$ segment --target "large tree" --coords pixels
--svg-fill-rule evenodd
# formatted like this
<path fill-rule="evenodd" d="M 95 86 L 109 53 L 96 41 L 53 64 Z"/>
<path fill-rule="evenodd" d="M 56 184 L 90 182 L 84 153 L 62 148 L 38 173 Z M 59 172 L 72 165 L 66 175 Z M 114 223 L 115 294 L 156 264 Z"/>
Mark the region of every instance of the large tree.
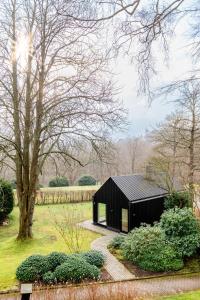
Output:
<path fill-rule="evenodd" d="M 109 131 L 121 124 L 123 120 L 121 107 L 113 100 L 112 85 L 107 67 L 109 52 L 102 46 L 97 34 L 100 25 L 76 20 L 58 13 L 63 4 L 68 12 L 72 15 L 78 12 L 75 1 L 39 0 L 3 0 L 0 4 L 0 93 L 0 110 L 1 118 L 0 139 L 1 161 L 15 170 L 17 183 L 17 196 L 19 200 L 20 217 L 18 239 L 32 238 L 32 224 L 38 177 L 47 158 L 51 155 L 60 155 L 64 159 L 70 158 L 80 163 L 71 150 L 84 144 L 90 144 L 97 152 L 101 153 L 100 148 L 106 145 Z M 82 15 L 86 8 L 89 12 L 90 7 L 84 6 L 78 10 Z"/>
<path fill-rule="evenodd" d="M 164 123 L 159 125 L 156 130 L 152 132 L 151 136 L 156 145 L 157 161 L 163 162 L 168 166 L 168 170 L 172 180 L 177 176 L 183 175 L 184 183 L 189 189 L 193 203 L 194 201 L 194 186 L 197 176 L 199 177 L 200 165 L 200 111 L 200 86 L 197 80 L 188 81 L 188 79 L 185 83 L 180 82 L 169 86 L 162 91 L 166 94 L 169 93 L 172 98 L 176 97 L 177 113 L 171 115 Z"/>

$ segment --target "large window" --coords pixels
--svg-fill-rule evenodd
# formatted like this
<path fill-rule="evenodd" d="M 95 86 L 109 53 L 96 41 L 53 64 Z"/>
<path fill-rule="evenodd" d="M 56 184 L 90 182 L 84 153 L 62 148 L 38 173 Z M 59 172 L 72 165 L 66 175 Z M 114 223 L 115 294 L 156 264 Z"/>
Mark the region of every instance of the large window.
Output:
<path fill-rule="evenodd" d="M 106 218 L 106 204 L 102 203 L 98 203 L 98 223 L 102 224 L 103 225 L 107 225 Z"/>
<path fill-rule="evenodd" d="M 122 208 L 122 213 L 121 211 L 122 215 L 122 231 L 124 232 L 128 232 L 128 209 L 126 209 Z"/>

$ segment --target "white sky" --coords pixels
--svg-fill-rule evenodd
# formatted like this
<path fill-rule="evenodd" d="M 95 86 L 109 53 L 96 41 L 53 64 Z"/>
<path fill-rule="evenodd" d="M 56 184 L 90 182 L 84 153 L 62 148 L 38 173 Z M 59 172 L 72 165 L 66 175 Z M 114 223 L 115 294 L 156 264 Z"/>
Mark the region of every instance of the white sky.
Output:
<path fill-rule="evenodd" d="M 138 81 L 136 69 L 134 66 L 129 63 L 129 59 L 127 57 L 118 59 L 118 62 L 114 69 L 117 74 L 117 78 L 120 85 L 122 87 L 120 96 L 123 100 L 125 106 L 129 112 L 128 120 L 131 123 L 126 133 L 119 134 L 119 137 L 143 135 L 146 129 L 150 129 L 157 124 L 165 119 L 166 116 L 175 109 L 174 104 L 159 100 L 154 100 L 150 107 L 145 96 L 137 97 L 137 81 Z M 187 24 L 179 24 L 176 30 L 176 35 L 172 40 L 170 44 L 170 57 L 169 68 L 164 63 L 158 48 L 158 54 L 156 55 L 158 68 L 157 69 L 158 73 L 156 80 L 158 86 L 173 80 L 183 79 L 188 72 L 192 70 L 192 61 L 189 55 L 189 51 L 188 47 L 184 47 L 188 44 L 186 35 L 185 35 Z"/>

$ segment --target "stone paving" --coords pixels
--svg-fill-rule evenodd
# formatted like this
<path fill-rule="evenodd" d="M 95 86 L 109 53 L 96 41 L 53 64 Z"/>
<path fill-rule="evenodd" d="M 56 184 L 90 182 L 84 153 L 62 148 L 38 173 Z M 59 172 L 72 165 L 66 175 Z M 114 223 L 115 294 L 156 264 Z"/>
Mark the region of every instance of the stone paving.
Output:
<path fill-rule="evenodd" d="M 108 250 L 107 247 L 110 242 L 113 238 L 115 236 L 119 235 L 119 233 L 114 232 L 105 228 L 99 226 L 93 225 L 91 220 L 87 221 L 85 221 L 79 224 L 81 226 L 89 230 L 97 232 L 103 235 L 105 236 L 103 236 L 98 238 L 91 243 L 91 247 L 92 249 L 101 251 L 105 256 L 106 258 L 106 262 L 104 266 L 107 271 L 115 281 L 132 279 L 136 277 L 126 269 L 124 265 L 119 262 Z"/>

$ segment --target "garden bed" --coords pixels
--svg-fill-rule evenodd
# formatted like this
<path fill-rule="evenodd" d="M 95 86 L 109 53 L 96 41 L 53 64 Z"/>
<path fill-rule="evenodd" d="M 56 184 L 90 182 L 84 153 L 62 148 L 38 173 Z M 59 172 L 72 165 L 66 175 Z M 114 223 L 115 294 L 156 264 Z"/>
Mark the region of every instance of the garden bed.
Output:
<path fill-rule="evenodd" d="M 196 257 L 186 259 L 185 262 L 184 268 L 178 271 L 162 272 L 155 272 L 142 270 L 131 262 L 123 258 L 121 254 L 121 250 L 109 249 L 110 252 L 137 278 L 143 278 L 156 277 L 176 275 L 182 275 L 196 273 L 200 273 L 200 255 L 194 256 Z"/>

